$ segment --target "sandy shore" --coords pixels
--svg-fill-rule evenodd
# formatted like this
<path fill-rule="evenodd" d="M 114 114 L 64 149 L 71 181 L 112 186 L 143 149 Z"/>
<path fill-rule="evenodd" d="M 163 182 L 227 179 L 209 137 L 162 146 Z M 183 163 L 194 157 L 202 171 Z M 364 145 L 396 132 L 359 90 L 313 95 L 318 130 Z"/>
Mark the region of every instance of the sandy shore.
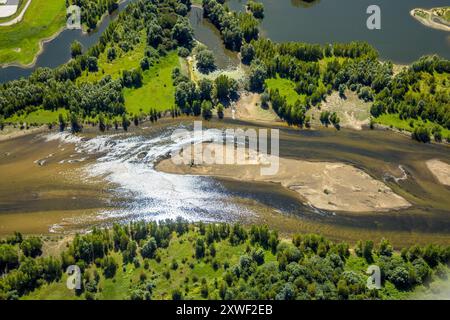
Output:
<path fill-rule="evenodd" d="M 31 134 L 42 132 L 48 130 L 46 125 L 42 125 L 44 126 L 34 127 L 29 129 L 25 129 L 21 130 L 18 128 L 13 128 L 12 126 L 8 126 L 3 129 L 0 133 L 0 141 L 4 141 Z"/>
<path fill-rule="evenodd" d="M 156 169 L 168 173 L 215 176 L 247 181 L 256 181 L 277 183 L 290 190 L 297 192 L 302 200 L 316 208 L 334 211 L 361 212 L 385 211 L 410 207 L 409 203 L 403 198 L 394 193 L 389 187 L 353 166 L 341 163 L 323 162 L 314 162 L 282 158 L 276 158 L 279 162 L 279 168 L 278 173 L 271 175 L 261 175 L 261 167 L 267 167 L 267 158 L 258 157 L 258 159 L 250 161 L 243 165 L 214 164 L 210 165 L 177 165 L 170 159 L 166 159 L 156 164 Z M 204 144 L 204 150 L 213 154 L 216 145 L 211 144 Z M 224 153 L 228 155 L 233 153 L 232 149 L 224 147 Z"/>
<path fill-rule="evenodd" d="M 417 8 L 410 11 L 410 15 L 424 25 L 428 27 L 440 30 L 450 31 L 450 25 L 437 13 L 441 10 L 450 10 L 450 9 L 446 8 L 433 8 L 428 10 L 420 8 Z M 421 14 L 427 16 L 425 17 L 421 16 Z"/>
<path fill-rule="evenodd" d="M 440 183 L 445 185 L 450 186 L 450 165 L 444 162 L 437 159 L 433 159 L 426 162 L 427 167 Z"/>

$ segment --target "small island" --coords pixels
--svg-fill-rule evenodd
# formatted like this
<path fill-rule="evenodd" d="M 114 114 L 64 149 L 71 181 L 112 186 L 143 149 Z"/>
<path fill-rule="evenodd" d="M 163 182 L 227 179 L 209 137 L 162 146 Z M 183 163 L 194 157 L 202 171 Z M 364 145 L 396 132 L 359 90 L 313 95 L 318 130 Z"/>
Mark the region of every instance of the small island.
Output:
<path fill-rule="evenodd" d="M 450 7 L 441 7 L 428 9 L 417 8 L 410 11 L 411 16 L 417 20 L 424 25 L 428 27 L 440 30 L 450 31 Z"/>

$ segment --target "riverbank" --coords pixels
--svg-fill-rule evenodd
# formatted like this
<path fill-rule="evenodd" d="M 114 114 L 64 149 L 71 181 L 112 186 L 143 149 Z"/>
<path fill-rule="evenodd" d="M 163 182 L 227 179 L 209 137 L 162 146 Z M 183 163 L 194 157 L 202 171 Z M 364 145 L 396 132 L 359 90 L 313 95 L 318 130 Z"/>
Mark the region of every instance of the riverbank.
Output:
<path fill-rule="evenodd" d="M 362 212 L 381 212 L 406 208 L 411 205 L 403 198 L 394 193 L 390 188 L 381 182 L 374 179 L 361 170 L 346 164 L 335 162 L 316 162 L 274 157 L 253 159 L 249 159 L 247 154 L 247 164 L 241 165 L 234 164 L 230 165 L 221 164 L 203 165 L 177 165 L 170 159 L 165 159 L 157 164 L 155 169 L 168 173 L 211 176 L 230 178 L 242 181 L 248 181 L 267 182 L 280 184 L 285 188 L 298 193 L 301 199 L 313 207 L 330 211 Z M 261 169 L 267 167 L 267 160 L 279 162 L 279 171 L 272 175 L 261 175 Z M 219 146 L 212 144 L 204 144 L 204 154 L 214 154 Z M 235 154 L 235 150 L 228 146 L 222 151 L 227 155 Z"/>
<path fill-rule="evenodd" d="M 44 126 L 35 127 L 27 129 L 22 129 L 15 127 L 11 126 L 7 126 L 2 130 L 0 132 L 0 141 L 4 141 L 14 139 L 20 137 L 38 133 L 48 130 L 47 126 L 42 125 Z"/>
<path fill-rule="evenodd" d="M 410 15 L 414 18 L 421 23 L 426 26 L 434 29 L 446 31 L 450 31 L 450 7 L 442 7 L 440 8 L 432 8 L 430 9 L 416 8 L 410 11 Z"/>

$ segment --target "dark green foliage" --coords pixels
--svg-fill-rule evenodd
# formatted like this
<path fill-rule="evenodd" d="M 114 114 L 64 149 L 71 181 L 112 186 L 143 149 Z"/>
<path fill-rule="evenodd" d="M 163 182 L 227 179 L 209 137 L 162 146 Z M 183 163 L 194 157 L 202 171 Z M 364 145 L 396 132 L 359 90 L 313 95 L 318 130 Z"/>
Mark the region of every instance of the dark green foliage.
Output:
<path fill-rule="evenodd" d="M 118 264 L 117 263 L 114 259 L 109 256 L 106 257 L 102 259 L 102 265 L 103 271 L 105 278 L 113 278 L 115 275 L 118 268 Z"/>
<path fill-rule="evenodd" d="M 18 252 L 17 248 L 12 245 L 8 244 L 0 244 L 0 273 L 2 273 L 6 270 L 10 270 L 17 267 L 19 264 Z"/>
<path fill-rule="evenodd" d="M 196 55 L 197 67 L 198 68 L 200 72 L 208 74 L 209 73 L 215 70 L 216 66 L 215 65 L 215 60 L 212 51 L 205 48 L 199 50 Z"/>
<path fill-rule="evenodd" d="M 42 254 L 42 240 L 38 237 L 29 237 L 22 241 L 21 245 L 20 243 L 20 248 L 25 256 L 30 257 L 36 257 Z"/>
<path fill-rule="evenodd" d="M 251 0 L 249 1 L 248 1 L 246 5 L 248 10 L 252 12 L 253 16 L 258 19 L 263 19 L 264 17 L 264 5 L 261 3 Z"/>
<path fill-rule="evenodd" d="M 0 279 L 0 298 L 18 298 L 37 288 L 45 282 L 60 281 L 62 273 L 68 265 L 77 264 L 83 272 L 82 291 L 85 299 L 96 299 L 101 292 L 101 276 L 97 270 L 101 267 L 103 275 L 114 283 L 118 267 L 116 254 L 111 255 L 111 250 L 115 250 L 123 257 L 124 269 L 137 268 L 142 264 L 136 253 L 140 252 L 144 260 L 144 267 L 136 281 L 131 282 L 129 298 L 136 300 L 149 300 L 161 281 L 176 281 L 177 273 L 189 261 L 190 269 L 196 269 L 196 264 L 207 265 L 217 272 L 223 267 L 223 271 L 212 278 L 207 274 L 200 280 L 195 274 L 191 278 L 185 277 L 182 287 L 172 291 L 172 299 L 179 299 L 196 297 L 208 298 L 219 297 L 223 299 L 374 299 L 385 296 L 384 288 L 377 293 L 366 288 L 365 261 L 353 256 L 351 265 L 346 263 L 350 255 L 348 243 L 334 243 L 318 235 L 295 235 L 291 243 L 285 241 L 279 242 L 277 234 L 265 226 L 253 226 L 248 231 L 239 225 L 197 223 L 191 225 L 181 219 L 157 223 L 133 222 L 127 225 L 114 224 L 112 230 L 95 229 L 89 234 L 77 235 L 59 260 L 51 257 L 18 259 L 18 244 L 0 244 L 0 263 L 6 273 Z M 434 245 L 423 247 L 415 246 L 403 249 L 401 256 L 393 252 L 389 242 L 383 239 L 377 250 L 373 252 L 373 243 L 369 241 L 359 242 L 355 249 L 356 253 L 380 266 L 384 285 L 390 281 L 398 290 L 409 291 L 419 284 L 426 284 L 432 280 L 433 268 L 436 275 L 445 279 L 448 269 L 445 265 L 450 261 L 450 249 Z M 176 256 L 168 256 L 166 249 L 176 232 L 176 242 L 193 241 L 193 257 L 180 259 Z M 164 260 L 167 268 L 158 278 L 149 268 L 148 260 L 154 257 L 158 262 L 163 257 L 170 257 L 170 261 Z M 222 250 L 231 245 L 241 252 L 233 264 L 224 260 Z M 266 262 L 266 256 L 270 255 L 270 249 L 276 258 Z M 199 289 L 192 290 L 191 284 Z M 361 264 L 362 268 L 354 267 Z M 155 276 L 158 280 L 154 283 Z"/>
<path fill-rule="evenodd" d="M 206 249 L 205 248 L 205 244 L 203 239 L 202 238 L 198 238 L 196 241 L 195 248 L 195 257 L 198 259 L 200 259 L 204 257 Z"/>
<path fill-rule="evenodd" d="M 172 36 L 174 40 L 176 40 L 179 46 L 189 48 L 192 46 L 193 42 L 193 30 L 188 20 L 184 18 L 180 18 L 174 26 L 172 30 Z M 186 14 L 185 11 L 184 14 Z"/>
<path fill-rule="evenodd" d="M 216 106 L 217 110 L 217 114 L 219 119 L 223 119 L 224 115 L 224 106 L 220 103 Z"/>
<path fill-rule="evenodd" d="M 429 129 L 423 126 L 419 126 L 415 128 L 412 134 L 412 138 L 420 142 L 424 142 L 425 143 L 430 142 L 430 133 Z"/>
<path fill-rule="evenodd" d="M 82 128 L 82 124 L 80 122 L 78 115 L 74 113 L 71 113 L 70 116 L 70 121 L 71 129 L 72 133 L 76 133 L 81 132 Z"/>
<path fill-rule="evenodd" d="M 152 237 L 144 244 L 140 252 L 143 258 L 154 258 L 156 253 L 157 245 L 156 240 Z"/>
<path fill-rule="evenodd" d="M 233 99 L 237 94 L 237 84 L 235 80 L 226 76 L 225 74 L 220 74 L 215 80 L 216 98 L 220 101 L 228 101 L 229 99 Z"/>
<path fill-rule="evenodd" d="M 221 33 L 224 43 L 227 48 L 235 51 L 239 51 L 242 44 L 243 34 L 242 29 L 240 25 L 240 20 L 235 13 L 231 14 L 228 12 L 224 6 L 215 0 L 203 0 L 203 15 L 207 18 L 218 28 Z M 247 28 L 251 28 L 254 26 L 247 25 Z M 248 33 L 251 30 L 247 30 Z"/>
<path fill-rule="evenodd" d="M 100 37 L 98 43 L 94 45 L 83 53 L 78 43 L 72 45 L 73 60 L 54 69 L 46 68 L 37 68 L 30 77 L 13 81 L 0 85 L 0 117 L 7 118 L 20 111 L 31 111 L 41 107 L 50 110 L 61 108 L 68 110 L 68 114 L 75 113 L 82 119 L 89 117 L 95 117 L 100 113 L 104 113 L 105 117 L 121 115 L 125 112 L 122 90 L 123 86 L 138 87 L 142 84 L 141 70 L 126 71 L 120 81 L 112 79 L 108 76 L 96 83 L 76 82 L 77 78 L 82 75 L 83 71 L 94 72 L 99 72 L 98 59 L 103 52 L 112 61 L 123 52 L 131 51 L 140 43 L 142 31 L 147 33 L 147 41 L 149 45 L 146 49 L 146 55 L 141 64 L 142 70 L 147 70 L 160 55 L 177 47 L 179 41 L 190 41 L 190 32 L 184 16 L 190 4 L 186 1 L 173 2 L 164 0 L 159 2 L 139 0 L 127 3 L 127 9 L 120 13 L 117 18 L 109 24 Z M 112 0 L 103 1 L 93 0 L 72 0 L 68 2 L 82 7 L 82 20 L 90 29 L 94 28 L 103 13 L 107 11 L 111 13 L 117 6 L 118 1 Z"/>
<path fill-rule="evenodd" d="M 116 60 L 117 55 L 117 51 L 115 47 L 112 47 L 108 49 L 107 54 L 107 58 L 109 62 L 110 60 L 110 62 L 114 60 L 115 58 Z"/>
<path fill-rule="evenodd" d="M 212 103 L 209 101 L 206 100 L 202 102 L 201 107 L 201 111 L 202 117 L 206 120 L 210 120 L 212 117 Z"/>
<path fill-rule="evenodd" d="M 267 70 L 265 66 L 258 60 L 252 62 L 250 69 L 249 82 L 249 88 L 251 91 L 258 92 L 262 92 L 264 89 L 264 84 L 267 77 Z"/>
<path fill-rule="evenodd" d="M 244 43 L 240 49 L 241 59 L 244 64 L 250 65 L 250 64 L 255 56 L 255 50 L 252 44 L 248 43 Z"/>
<path fill-rule="evenodd" d="M 71 45 L 71 54 L 72 58 L 76 58 L 78 56 L 82 54 L 82 46 L 80 42 L 76 41 L 74 41 Z"/>

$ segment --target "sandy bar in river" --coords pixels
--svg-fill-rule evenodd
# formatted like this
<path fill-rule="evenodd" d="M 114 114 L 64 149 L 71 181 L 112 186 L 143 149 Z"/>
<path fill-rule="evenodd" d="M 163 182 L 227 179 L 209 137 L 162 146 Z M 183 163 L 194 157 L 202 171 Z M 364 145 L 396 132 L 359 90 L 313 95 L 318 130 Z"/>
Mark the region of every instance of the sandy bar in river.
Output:
<path fill-rule="evenodd" d="M 249 160 L 249 164 L 238 165 L 219 164 L 205 165 L 175 164 L 171 158 L 163 160 L 156 165 L 156 169 L 168 173 L 212 176 L 230 178 L 243 181 L 257 181 L 277 183 L 290 190 L 297 192 L 302 200 L 316 208 L 334 211 L 362 212 L 385 211 L 409 207 L 410 205 L 405 199 L 395 193 L 383 183 L 373 178 L 366 173 L 350 165 L 341 163 L 323 162 L 316 162 L 272 157 L 267 158 L 259 156 L 256 160 Z M 271 158 L 279 160 L 279 169 L 277 173 L 272 175 L 261 175 L 261 167 L 269 167 L 267 160 Z M 204 144 L 204 149 L 214 154 L 214 143 Z M 225 155 L 232 154 L 232 147 L 223 147 Z"/>
<path fill-rule="evenodd" d="M 450 165 L 444 162 L 437 159 L 431 159 L 433 160 L 428 160 L 426 163 L 427 167 L 440 183 L 445 185 L 450 186 Z"/>

